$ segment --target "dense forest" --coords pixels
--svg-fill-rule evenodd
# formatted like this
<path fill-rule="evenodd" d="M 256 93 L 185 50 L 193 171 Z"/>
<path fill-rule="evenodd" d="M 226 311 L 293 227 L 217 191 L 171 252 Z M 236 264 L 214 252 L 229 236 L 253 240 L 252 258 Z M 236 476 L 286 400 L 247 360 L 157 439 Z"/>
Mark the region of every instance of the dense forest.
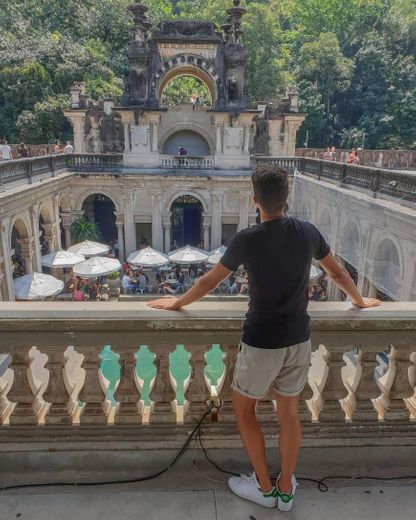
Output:
<path fill-rule="evenodd" d="M 301 109 L 308 114 L 299 136 L 300 143 L 304 142 L 307 132 L 309 146 L 359 146 L 364 142 L 366 148 L 416 148 L 416 0 L 247 0 L 242 2 L 249 12 L 244 18 L 244 41 L 248 50 L 248 77 L 253 102 L 278 100 L 289 85 L 296 83 L 300 89 Z M 127 8 L 132 0 L 1 0 L 0 19 L 0 135 L 10 141 L 45 142 L 71 131 L 61 111 L 69 103 L 68 90 L 75 80 L 85 81 L 88 93 L 96 99 L 121 95 L 127 68 L 126 48 L 130 37 L 131 16 Z M 152 23 L 157 24 L 160 19 L 174 17 L 208 19 L 220 25 L 225 22 L 225 10 L 232 5 L 231 0 L 143 0 L 149 8 Z"/>

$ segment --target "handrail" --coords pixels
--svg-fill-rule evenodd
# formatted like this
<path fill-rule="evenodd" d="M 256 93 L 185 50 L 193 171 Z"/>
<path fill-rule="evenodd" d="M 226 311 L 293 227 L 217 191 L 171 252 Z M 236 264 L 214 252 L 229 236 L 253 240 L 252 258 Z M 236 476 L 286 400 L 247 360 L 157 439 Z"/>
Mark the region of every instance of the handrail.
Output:
<path fill-rule="evenodd" d="M 247 304 L 238 302 L 199 302 L 179 313 L 151 309 L 143 302 L 86 302 L 77 304 L 60 302 L 19 303 L 0 302 L 0 352 L 10 356 L 11 363 L 0 386 L 0 443 L 46 440 L 51 443 L 69 439 L 83 443 L 109 439 L 139 439 L 143 432 L 153 439 L 152 431 L 158 431 L 161 445 L 187 425 L 194 424 L 206 409 L 206 403 L 215 388 L 223 403 L 215 418 L 208 417 L 204 427 L 209 428 L 211 439 L 228 437 L 235 420 L 232 410 L 232 377 Z M 412 421 L 416 418 L 415 369 L 416 302 L 384 303 L 378 308 L 357 311 L 348 303 L 310 303 L 311 326 L 314 355 L 309 381 L 300 397 L 300 411 L 305 437 L 323 445 L 345 445 L 345 439 L 354 437 L 354 443 L 393 443 L 401 436 L 416 445 L 416 433 Z M 171 354 L 176 351 L 177 345 L 183 345 L 189 356 L 190 377 L 186 381 L 184 391 L 185 405 L 178 405 Z M 143 400 L 143 382 L 137 377 L 136 366 L 146 362 L 139 355 L 144 344 L 151 353 L 156 372 L 145 381 L 151 390 Z M 111 346 L 117 381 L 113 380 L 114 395 L 108 398 L 109 382 L 102 376 L 100 353 L 104 346 Z M 264 427 L 269 428 L 276 420 L 274 397 L 271 392 L 257 407 L 258 418 Z M 213 382 L 207 380 L 205 355 L 209 352 L 222 367 L 222 376 Z M 390 351 L 386 362 L 381 367 L 379 353 Z M 33 367 L 42 367 L 36 374 Z M 212 346 L 219 345 L 220 353 Z"/>
<path fill-rule="evenodd" d="M 410 172 L 390 170 L 366 166 L 356 165 L 305 157 L 286 157 L 252 156 L 252 164 L 270 163 L 277 164 L 286 169 L 291 173 L 296 169 L 301 173 L 307 176 L 334 183 L 340 186 L 351 186 L 371 192 L 374 199 L 379 195 L 386 195 L 394 198 L 411 202 L 416 202 L 416 175 Z"/>
<path fill-rule="evenodd" d="M 214 156 L 202 156 L 180 155 L 160 155 L 160 167 L 163 168 L 195 169 L 212 169 L 215 167 L 215 163 Z"/>

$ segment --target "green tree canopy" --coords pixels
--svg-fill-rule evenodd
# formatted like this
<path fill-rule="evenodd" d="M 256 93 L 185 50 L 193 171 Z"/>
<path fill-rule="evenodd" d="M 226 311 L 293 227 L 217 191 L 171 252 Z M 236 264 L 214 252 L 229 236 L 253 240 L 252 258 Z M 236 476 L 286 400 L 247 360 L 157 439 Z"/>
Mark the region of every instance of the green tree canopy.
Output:
<path fill-rule="evenodd" d="M 308 113 L 299 136 L 300 143 L 308 130 L 310 146 L 338 145 L 351 146 L 360 144 L 364 135 L 367 147 L 416 147 L 416 12 L 414 0 L 242 0 L 247 13 L 243 18 L 243 38 L 248 54 L 247 73 L 250 92 L 254 102 L 278 100 L 292 83 L 299 84 L 301 108 Z M 68 102 L 68 91 L 74 81 L 84 81 L 89 95 L 98 100 L 108 96 L 121 97 L 127 70 L 127 45 L 131 36 L 132 17 L 128 9 L 131 0 L 7 0 L 0 10 L 0 136 L 12 142 L 23 140 L 39 142 L 59 137 L 65 139 L 70 128 L 62 112 Z M 155 26 L 162 19 L 175 17 L 209 19 L 219 26 L 226 21 L 226 9 L 232 5 L 232 0 L 146 0 L 151 21 Z M 170 103 L 185 99 L 184 89 L 195 88 L 204 96 L 203 86 L 181 79 L 171 83 L 165 91 Z"/>

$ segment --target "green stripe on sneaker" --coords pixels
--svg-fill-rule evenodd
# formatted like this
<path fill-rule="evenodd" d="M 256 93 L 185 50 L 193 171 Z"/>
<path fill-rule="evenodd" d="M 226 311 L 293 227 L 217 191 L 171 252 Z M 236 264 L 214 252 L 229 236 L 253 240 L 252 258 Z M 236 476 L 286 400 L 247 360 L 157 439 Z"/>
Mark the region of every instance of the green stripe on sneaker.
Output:
<path fill-rule="evenodd" d="M 278 496 L 278 492 L 276 488 L 274 486 L 271 491 L 267 493 L 263 493 L 263 496 L 266 497 L 276 497 Z"/>
<path fill-rule="evenodd" d="M 293 501 L 293 495 L 288 494 L 284 493 L 278 492 L 279 498 L 285 503 L 289 503 L 292 499 Z"/>

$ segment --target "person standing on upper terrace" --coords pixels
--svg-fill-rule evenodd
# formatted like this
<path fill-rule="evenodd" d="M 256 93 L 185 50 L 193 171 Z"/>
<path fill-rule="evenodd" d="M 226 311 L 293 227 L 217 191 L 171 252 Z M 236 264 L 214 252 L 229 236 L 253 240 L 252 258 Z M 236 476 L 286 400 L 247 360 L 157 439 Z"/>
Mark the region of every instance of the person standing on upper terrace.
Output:
<path fill-rule="evenodd" d="M 312 259 L 316 259 L 339 288 L 350 296 L 353 305 L 362 308 L 377 306 L 380 301 L 361 297 L 348 272 L 336 262 L 324 237 L 313 224 L 285 216 L 284 209 L 289 191 L 288 174 L 276 165 L 263 163 L 255 168 L 252 177 L 255 204 L 260 210 L 260 224 L 241 231 L 234 237 L 219 264 L 198 280 L 192 288 L 180 298 L 159 299 L 149 303 L 152 308 L 178 310 L 208 294 L 242 264 L 246 267 L 249 280 L 249 306 L 236 362 L 233 380 L 233 405 L 241 437 L 253 468 L 252 475 L 229 478 L 229 488 L 239 496 L 267 507 L 277 507 L 285 512 L 291 509 L 297 484 L 294 473 L 301 441 L 301 433 L 298 409 L 299 397 L 306 383 L 311 359 L 311 342 L 307 309 L 309 276 Z M 265 398 L 272 387 L 276 395 L 279 426 L 280 475 L 273 484 L 266 461 L 264 439 L 255 414 L 256 402 Z"/>
<path fill-rule="evenodd" d="M 4 138 L 1 142 L 0 147 L 0 151 L 1 159 L 4 161 L 13 159 L 12 158 L 12 154 L 11 147 L 10 147 L 5 139 Z"/>

